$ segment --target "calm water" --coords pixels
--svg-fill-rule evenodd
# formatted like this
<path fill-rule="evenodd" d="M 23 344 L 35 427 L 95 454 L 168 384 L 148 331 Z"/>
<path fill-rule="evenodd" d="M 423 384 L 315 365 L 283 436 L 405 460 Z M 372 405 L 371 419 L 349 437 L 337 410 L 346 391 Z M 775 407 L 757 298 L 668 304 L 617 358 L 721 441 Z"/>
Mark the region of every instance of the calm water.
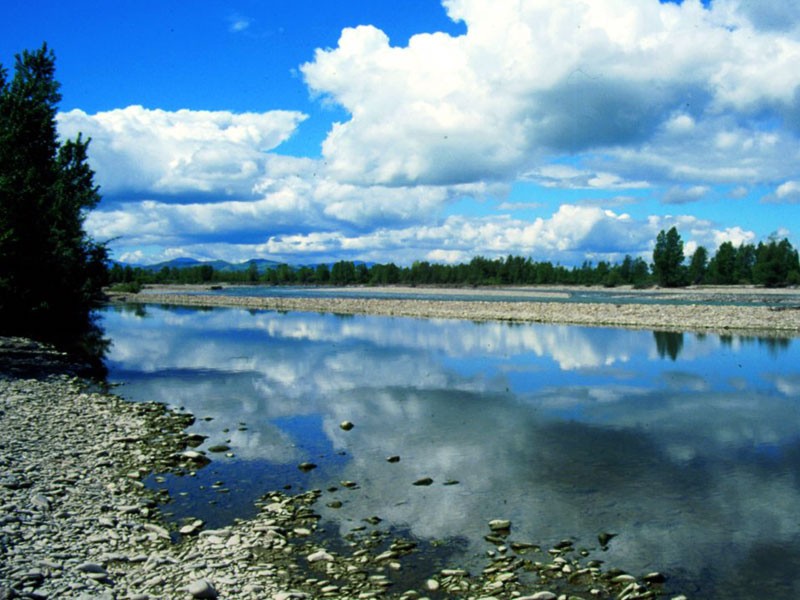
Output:
<path fill-rule="evenodd" d="M 327 492 L 316 508 L 329 520 L 327 532 L 347 533 L 371 515 L 419 539 L 448 541 L 436 557 L 451 564 L 471 564 L 488 549 L 486 521 L 506 517 L 514 522 L 514 538 L 548 545 L 568 537 L 595 548 L 599 531 L 619 533 L 601 559 L 638 574 L 657 569 L 672 575 L 671 586 L 693 598 L 800 598 L 800 340 L 778 340 L 566 326 L 522 325 L 223 309 L 205 310 L 150 307 L 106 309 L 103 323 L 113 343 L 109 356 L 110 380 L 125 383 L 117 392 L 132 399 L 158 401 L 188 410 L 198 418 L 190 430 L 210 436 L 202 448 L 227 441 L 236 457 L 220 455 L 195 477 L 169 477 L 166 484 L 175 500 L 165 508 L 178 517 L 201 516 L 212 528 L 254 513 L 252 502 L 269 489 L 325 489 L 343 480 L 356 481 L 359 488 Z M 296 469 L 303 460 L 320 466 L 308 474 Z M 426 475 L 435 481 L 429 488 L 411 485 Z M 333 498 L 345 503 L 339 511 L 325 507 Z M 347 433 L 337 426 L 346 419 L 356 426 Z M 389 455 L 401 456 L 400 463 L 387 463 Z"/>

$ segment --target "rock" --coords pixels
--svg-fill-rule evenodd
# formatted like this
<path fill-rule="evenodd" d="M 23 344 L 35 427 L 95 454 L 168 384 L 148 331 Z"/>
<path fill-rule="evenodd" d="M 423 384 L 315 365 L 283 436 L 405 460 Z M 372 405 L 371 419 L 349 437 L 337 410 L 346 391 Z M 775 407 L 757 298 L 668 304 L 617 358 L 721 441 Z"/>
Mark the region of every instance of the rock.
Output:
<path fill-rule="evenodd" d="M 354 425 L 352 422 L 348 421 L 344 421 L 340 423 L 340 428 L 345 431 L 349 431 L 353 429 Z"/>
<path fill-rule="evenodd" d="M 517 600 L 554 600 L 559 597 L 556 594 L 549 591 L 540 591 L 530 596 L 526 596 L 518 598 Z"/>
<path fill-rule="evenodd" d="M 170 539 L 170 535 L 167 529 L 158 525 L 149 523 L 145 523 L 144 528 L 154 534 L 158 537 L 169 540 Z"/>
<path fill-rule="evenodd" d="M 230 450 L 229 446 L 225 444 L 218 444 L 208 448 L 208 451 L 214 453 L 221 453 L 226 452 Z"/>
<path fill-rule="evenodd" d="M 103 574 L 103 575 L 107 574 L 106 570 L 100 565 L 96 563 L 86 562 L 79 565 L 76 569 L 81 572 L 86 573 Z"/>
<path fill-rule="evenodd" d="M 182 535 L 191 535 L 198 532 L 203 526 L 203 520 L 197 519 L 190 523 L 185 525 L 180 528 L 179 533 Z"/>
<path fill-rule="evenodd" d="M 298 465 L 298 469 L 302 471 L 303 472 L 308 472 L 312 470 L 317 468 L 317 465 L 313 463 L 309 462 L 303 462 Z"/>
<path fill-rule="evenodd" d="M 396 463 L 400 461 L 400 457 L 396 455 L 391 456 L 387 457 L 387 462 L 392 463 Z"/>
<path fill-rule="evenodd" d="M 489 522 L 489 527 L 491 531 L 496 532 L 502 531 L 506 531 L 510 530 L 511 526 L 511 521 L 503 519 L 494 519 Z"/>
<path fill-rule="evenodd" d="M 614 533 L 602 532 L 598 536 L 598 540 L 601 546 L 605 548 L 610 540 L 618 535 Z"/>
<path fill-rule="evenodd" d="M 51 502 L 49 498 L 40 493 L 36 493 L 31 498 L 31 504 L 35 507 L 42 510 L 49 510 Z"/>
<path fill-rule="evenodd" d="M 199 579 L 186 586 L 185 590 L 195 598 L 202 599 L 215 599 L 218 597 L 218 593 L 211 583 L 206 579 Z"/>
<path fill-rule="evenodd" d="M 307 559 L 309 563 L 324 562 L 330 562 L 334 560 L 333 556 L 323 549 L 317 551 L 308 555 Z"/>
<path fill-rule="evenodd" d="M 432 484 L 433 483 L 433 479 L 429 477 L 425 477 L 414 482 L 413 485 L 418 486 L 428 486 Z"/>
<path fill-rule="evenodd" d="M 196 464 L 201 466 L 206 465 L 212 461 L 209 458 L 200 452 L 191 450 L 187 450 L 180 454 L 183 459 L 188 460 Z"/>

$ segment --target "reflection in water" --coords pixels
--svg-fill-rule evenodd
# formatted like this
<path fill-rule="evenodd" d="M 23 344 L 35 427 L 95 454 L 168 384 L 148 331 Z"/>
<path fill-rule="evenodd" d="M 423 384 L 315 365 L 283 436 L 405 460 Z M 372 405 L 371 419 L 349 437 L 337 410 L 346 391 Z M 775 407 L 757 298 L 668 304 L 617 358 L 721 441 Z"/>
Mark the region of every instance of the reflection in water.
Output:
<path fill-rule="evenodd" d="M 658 354 L 663 358 L 669 357 L 673 362 L 677 359 L 683 346 L 684 336 L 682 332 L 660 331 L 653 332 L 655 338 Z"/>
<path fill-rule="evenodd" d="M 674 587 L 703 598 L 793 597 L 800 589 L 795 557 L 800 556 L 800 427 L 798 347 L 792 340 L 766 345 L 745 339 L 689 334 L 654 334 L 614 329 L 326 315 L 220 309 L 204 311 L 150 307 L 145 314 L 115 309 L 105 313 L 105 326 L 114 343 L 108 355 L 112 379 L 126 382 L 122 394 L 184 407 L 199 418 L 191 430 L 210 436 L 202 448 L 228 442 L 236 457 L 219 456 L 195 478 L 169 481 L 175 515 L 200 515 L 213 526 L 250 512 L 255 498 L 271 488 L 331 488 L 317 509 L 343 534 L 372 514 L 423 539 L 461 540 L 452 546 L 454 563 L 467 563 L 487 550 L 485 524 L 492 518 L 511 518 L 515 538 L 549 545 L 568 536 L 595 549 L 599 531 L 618 532 L 603 560 L 637 573 L 663 569 L 673 574 Z M 295 465 L 310 459 L 320 468 L 302 474 Z M 429 488 L 411 485 L 423 476 L 435 480 Z M 221 479 L 231 494 L 218 494 L 212 484 Z M 355 490 L 338 485 L 344 479 L 359 483 Z M 356 424 L 350 432 L 338 427 L 346 419 Z M 339 510 L 324 506 L 335 499 L 343 503 Z"/>

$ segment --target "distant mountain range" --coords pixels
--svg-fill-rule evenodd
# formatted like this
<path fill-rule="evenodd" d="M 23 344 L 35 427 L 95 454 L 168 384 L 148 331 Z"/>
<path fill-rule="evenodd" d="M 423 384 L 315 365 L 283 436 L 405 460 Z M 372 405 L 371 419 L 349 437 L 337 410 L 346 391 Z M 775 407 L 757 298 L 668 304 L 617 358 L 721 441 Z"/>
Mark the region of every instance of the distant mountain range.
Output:
<path fill-rule="evenodd" d="M 126 263 L 116 261 L 123 267 L 128 266 L 135 268 L 139 268 L 156 273 L 165 267 L 182 269 L 209 265 L 213 267 L 215 271 L 224 272 L 240 272 L 247 271 L 250 267 L 250 263 L 255 263 L 259 273 L 263 273 L 271 269 L 277 268 L 282 263 L 275 261 L 264 259 L 253 259 L 238 263 L 232 263 L 220 260 L 203 261 L 192 258 L 182 257 L 154 264 L 145 265 Z M 288 265 L 293 269 L 297 269 L 303 266 L 308 266 L 315 269 L 316 264 L 310 265 L 293 265 Z M 373 263 L 365 263 L 362 261 L 353 261 L 355 265 L 364 264 L 371 267 Z M 327 263 L 329 267 L 335 263 Z"/>

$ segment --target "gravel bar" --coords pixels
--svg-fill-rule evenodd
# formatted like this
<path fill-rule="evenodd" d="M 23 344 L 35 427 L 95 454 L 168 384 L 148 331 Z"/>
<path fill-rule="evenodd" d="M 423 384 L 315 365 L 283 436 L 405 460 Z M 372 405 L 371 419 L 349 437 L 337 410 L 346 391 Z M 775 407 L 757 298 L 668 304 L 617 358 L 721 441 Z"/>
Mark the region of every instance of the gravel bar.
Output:
<path fill-rule="evenodd" d="M 365 314 L 422 318 L 440 318 L 485 321 L 530 322 L 683 331 L 706 331 L 791 336 L 800 336 L 800 307 L 788 306 L 780 309 L 764 306 L 713 305 L 701 302 L 694 304 L 593 303 L 534 301 L 436 300 L 420 299 L 268 297 L 242 296 L 227 296 L 197 293 L 188 294 L 177 292 L 116 295 L 113 300 L 139 303 L 204 307 L 219 306 L 285 311 L 304 311 L 340 314 Z"/>

